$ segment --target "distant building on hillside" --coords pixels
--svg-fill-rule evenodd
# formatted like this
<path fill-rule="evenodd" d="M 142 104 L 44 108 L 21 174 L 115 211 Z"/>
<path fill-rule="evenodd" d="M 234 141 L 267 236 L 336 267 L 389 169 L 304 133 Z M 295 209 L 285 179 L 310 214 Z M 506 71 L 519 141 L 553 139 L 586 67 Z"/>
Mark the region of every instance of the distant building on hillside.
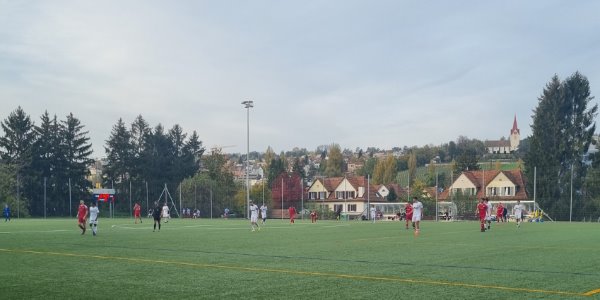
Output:
<path fill-rule="evenodd" d="M 516 116 L 515 114 L 513 125 L 510 131 L 510 135 L 508 140 L 503 138 L 499 140 L 489 140 L 484 143 L 488 153 L 495 154 L 506 154 L 511 153 L 517 150 L 519 146 L 520 140 L 520 131 L 517 124 Z"/>

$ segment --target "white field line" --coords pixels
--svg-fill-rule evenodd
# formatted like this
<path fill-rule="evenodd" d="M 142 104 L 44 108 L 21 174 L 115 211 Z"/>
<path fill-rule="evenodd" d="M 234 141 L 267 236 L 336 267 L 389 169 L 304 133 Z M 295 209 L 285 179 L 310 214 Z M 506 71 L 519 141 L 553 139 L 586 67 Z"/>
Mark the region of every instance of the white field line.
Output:
<path fill-rule="evenodd" d="M 43 233 L 60 232 L 66 232 L 75 231 L 73 230 L 46 230 L 42 231 L 25 231 L 7 232 L 0 232 L 0 234 L 10 234 L 27 233 Z"/>

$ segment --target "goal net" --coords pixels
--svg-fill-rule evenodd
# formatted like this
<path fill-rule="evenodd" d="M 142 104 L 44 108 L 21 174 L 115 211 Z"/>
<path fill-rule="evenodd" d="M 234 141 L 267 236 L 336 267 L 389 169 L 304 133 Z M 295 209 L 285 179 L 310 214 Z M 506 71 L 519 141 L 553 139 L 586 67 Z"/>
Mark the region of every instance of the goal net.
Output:
<path fill-rule="evenodd" d="M 550 216 L 545 213 L 538 203 L 532 200 L 524 200 L 519 202 L 525 206 L 524 220 L 532 222 L 543 222 L 545 216 L 546 220 L 554 221 Z M 517 202 L 518 201 L 489 201 L 493 208 L 494 216 L 496 212 L 498 206 L 501 202 L 507 211 L 507 219 L 514 220 L 514 216 L 513 209 Z"/>
<path fill-rule="evenodd" d="M 384 203 L 377 203 L 371 202 L 370 205 L 375 207 L 376 215 L 377 220 L 396 220 L 399 212 L 402 216 L 405 211 L 405 208 L 407 204 L 406 202 Z M 365 220 L 370 219 L 370 208 L 367 204 L 364 210 L 361 214 L 360 219 Z"/>

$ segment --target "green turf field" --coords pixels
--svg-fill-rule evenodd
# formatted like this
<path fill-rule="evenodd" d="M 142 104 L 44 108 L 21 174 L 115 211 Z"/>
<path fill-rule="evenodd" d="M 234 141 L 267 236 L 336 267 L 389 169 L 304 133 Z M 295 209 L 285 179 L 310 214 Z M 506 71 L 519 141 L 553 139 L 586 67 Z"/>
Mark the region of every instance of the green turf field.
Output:
<path fill-rule="evenodd" d="M 416 237 L 398 222 L 386 221 L 374 224 L 362 221 L 319 221 L 316 225 L 302 220 L 293 225 L 281 220 L 269 220 L 261 231 L 251 232 L 247 220 L 172 220 L 158 232 L 153 232 L 150 218 L 136 225 L 129 219 L 100 219 L 99 236 L 80 235 L 75 219 L 31 220 L 22 219 L 0 224 L 0 291 L 2 299 L 73 299 L 77 298 L 146 299 L 218 298 L 299 299 L 398 299 L 407 295 L 417 299 L 513 299 L 552 298 L 557 299 L 600 298 L 600 223 L 526 223 L 520 230 L 512 223 L 496 225 L 489 232 L 481 233 L 476 222 L 437 223 L 424 221 L 420 236 Z"/>

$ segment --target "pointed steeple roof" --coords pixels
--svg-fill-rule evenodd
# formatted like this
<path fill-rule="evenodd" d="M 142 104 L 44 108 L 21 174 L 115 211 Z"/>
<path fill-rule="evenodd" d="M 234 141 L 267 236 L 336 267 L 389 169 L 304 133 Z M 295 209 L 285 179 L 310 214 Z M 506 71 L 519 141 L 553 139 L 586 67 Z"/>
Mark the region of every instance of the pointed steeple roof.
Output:
<path fill-rule="evenodd" d="M 517 124 L 516 113 L 515 115 L 513 125 L 513 126 L 510 132 L 512 134 L 510 135 L 517 133 L 515 134 L 520 134 L 520 130 L 518 128 Z"/>

